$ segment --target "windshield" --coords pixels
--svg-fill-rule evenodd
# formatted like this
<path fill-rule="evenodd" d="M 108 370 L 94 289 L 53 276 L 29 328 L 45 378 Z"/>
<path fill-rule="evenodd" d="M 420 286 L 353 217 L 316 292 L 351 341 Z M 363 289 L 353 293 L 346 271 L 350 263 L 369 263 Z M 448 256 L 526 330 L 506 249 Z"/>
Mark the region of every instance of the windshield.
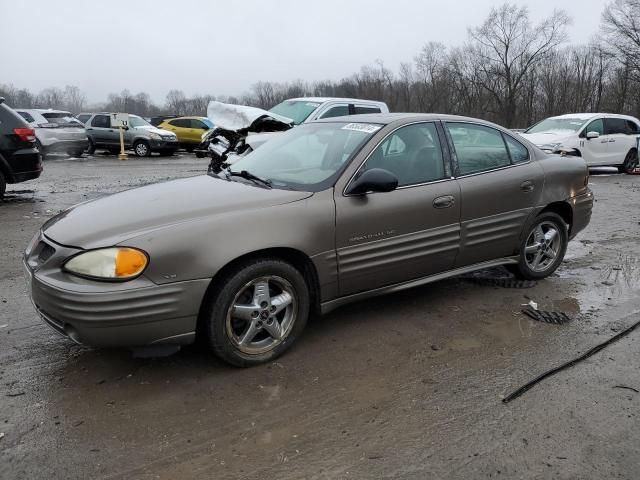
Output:
<path fill-rule="evenodd" d="M 200 118 L 200 119 L 205 125 L 211 129 L 215 128 L 214 127 L 214 125 L 212 121 L 205 117 Z"/>
<path fill-rule="evenodd" d="M 270 182 L 273 187 L 305 191 L 320 191 L 332 185 L 342 169 L 359 150 L 365 142 L 383 126 L 377 124 L 359 123 L 314 123 L 295 128 L 279 135 L 245 157 L 236 162 L 230 167 L 233 172 L 247 171 Z"/>
<path fill-rule="evenodd" d="M 136 116 L 129 116 L 129 126 L 134 128 L 137 127 L 142 127 L 153 126 L 140 117 Z"/>
<path fill-rule="evenodd" d="M 294 124 L 298 125 L 304 122 L 309 116 L 314 111 L 320 106 L 321 103 L 309 101 L 285 101 L 273 107 L 269 111 L 293 120 Z"/>
<path fill-rule="evenodd" d="M 577 132 L 589 119 L 575 118 L 551 118 L 548 118 L 534 125 L 524 132 L 528 134 L 533 133 L 558 133 L 562 134 L 565 133 L 569 134 Z"/>

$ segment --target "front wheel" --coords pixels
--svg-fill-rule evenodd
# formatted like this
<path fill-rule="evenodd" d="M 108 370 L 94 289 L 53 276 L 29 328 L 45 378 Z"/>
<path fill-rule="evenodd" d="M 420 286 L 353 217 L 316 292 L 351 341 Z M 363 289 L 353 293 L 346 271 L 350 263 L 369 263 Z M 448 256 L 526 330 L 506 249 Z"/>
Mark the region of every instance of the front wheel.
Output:
<path fill-rule="evenodd" d="M 247 367 L 264 363 L 275 359 L 289 348 L 304 329 L 309 315 L 310 305 L 310 297 L 307 284 L 302 274 L 293 266 L 279 259 L 263 259 L 240 265 L 221 280 L 205 310 L 206 332 L 211 348 L 216 355 L 230 364 L 241 367 Z"/>
<path fill-rule="evenodd" d="M 134 151 L 137 157 L 146 157 L 150 156 L 151 152 L 151 150 L 148 144 L 144 141 L 137 141 L 134 145 Z"/>
<path fill-rule="evenodd" d="M 513 270 L 517 277 L 529 280 L 537 280 L 545 278 L 552 274 L 562 262 L 568 245 L 568 228 L 561 216 L 551 212 L 539 214 L 528 228 L 520 246 L 520 257 L 518 263 Z"/>
<path fill-rule="evenodd" d="M 633 171 L 638 165 L 638 155 L 636 150 L 632 148 L 628 153 L 625 158 L 624 163 L 618 167 L 619 173 L 627 173 Z"/>

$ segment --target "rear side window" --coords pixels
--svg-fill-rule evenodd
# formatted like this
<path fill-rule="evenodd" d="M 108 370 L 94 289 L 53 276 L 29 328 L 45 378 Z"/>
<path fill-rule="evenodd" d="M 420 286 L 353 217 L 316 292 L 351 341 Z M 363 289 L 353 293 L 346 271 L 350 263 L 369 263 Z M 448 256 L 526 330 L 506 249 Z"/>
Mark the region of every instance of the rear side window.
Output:
<path fill-rule="evenodd" d="M 508 148 L 512 163 L 520 163 L 525 162 L 529 160 L 529 153 L 526 147 L 519 142 L 512 138 L 506 135 L 503 135 Z"/>
<path fill-rule="evenodd" d="M 102 128 L 111 128 L 111 121 L 109 116 L 107 115 L 96 115 L 93 119 L 91 123 L 93 127 Z"/>
<path fill-rule="evenodd" d="M 451 136 L 458 162 L 459 175 L 463 175 L 481 172 L 510 165 L 510 156 L 501 132 L 492 128 L 480 125 L 460 123 L 447 123 L 447 127 Z"/>
<path fill-rule="evenodd" d="M 25 120 L 13 110 L 4 103 L 0 105 L 0 133 L 12 132 L 14 128 L 24 128 L 29 126 Z"/>
<path fill-rule="evenodd" d="M 26 121 L 30 122 L 30 123 L 35 121 L 32 115 L 27 112 L 22 111 L 18 111 L 18 112 Z"/>
<path fill-rule="evenodd" d="M 192 128 L 191 123 L 189 119 L 176 119 L 169 121 L 169 124 L 176 127 L 183 128 Z"/>
<path fill-rule="evenodd" d="M 626 123 L 624 119 L 614 118 L 605 118 L 605 128 L 606 134 L 627 134 L 627 127 Z"/>
<path fill-rule="evenodd" d="M 633 134 L 639 134 L 640 132 L 640 127 L 634 121 L 628 120 L 626 121 L 627 127 L 627 129 L 628 133 Z"/>
<path fill-rule="evenodd" d="M 367 106 L 360 106 L 356 105 L 355 108 L 355 114 L 370 114 L 381 113 L 381 109 L 379 107 Z"/>
<path fill-rule="evenodd" d="M 585 134 L 591 132 L 596 132 L 601 135 L 604 135 L 604 123 L 602 119 L 597 119 L 588 124 L 584 131 Z"/>
<path fill-rule="evenodd" d="M 349 115 L 349 112 L 348 105 L 340 105 L 332 107 L 323 114 L 322 114 L 321 118 L 330 118 Z"/>

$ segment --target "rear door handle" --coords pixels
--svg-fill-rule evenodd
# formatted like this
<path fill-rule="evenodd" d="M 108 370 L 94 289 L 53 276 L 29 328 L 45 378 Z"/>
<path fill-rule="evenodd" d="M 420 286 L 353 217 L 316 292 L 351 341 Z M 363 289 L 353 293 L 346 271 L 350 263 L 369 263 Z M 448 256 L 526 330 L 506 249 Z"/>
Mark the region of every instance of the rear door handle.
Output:
<path fill-rule="evenodd" d="M 616 142 L 615 141 L 615 139 L 611 139 L 607 142 L 612 143 Z"/>
<path fill-rule="evenodd" d="M 455 201 L 455 197 L 454 197 L 450 195 L 448 195 L 444 196 L 438 197 L 433 200 L 433 207 L 436 208 L 448 208 L 454 205 Z"/>
<path fill-rule="evenodd" d="M 535 185 L 533 181 L 528 180 L 521 183 L 520 188 L 523 192 L 528 193 L 534 191 L 535 187 Z"/>

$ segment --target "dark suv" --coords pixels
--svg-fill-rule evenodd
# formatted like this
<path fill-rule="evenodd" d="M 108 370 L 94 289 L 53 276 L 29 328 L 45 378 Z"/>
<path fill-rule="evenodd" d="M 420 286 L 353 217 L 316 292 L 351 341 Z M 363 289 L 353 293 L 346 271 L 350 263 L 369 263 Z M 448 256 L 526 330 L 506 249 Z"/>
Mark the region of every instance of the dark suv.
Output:
<path fill-rule="evenodd" d="M 21 182 L 39 177 L 43 169 L 41 155 L 36 147 L 36 141 L 35 132 L 22 117 L 4 103 L 4 98 L 0 97 L 0 200 L 5 192 L 7 183 L 12 184 Z"/>

